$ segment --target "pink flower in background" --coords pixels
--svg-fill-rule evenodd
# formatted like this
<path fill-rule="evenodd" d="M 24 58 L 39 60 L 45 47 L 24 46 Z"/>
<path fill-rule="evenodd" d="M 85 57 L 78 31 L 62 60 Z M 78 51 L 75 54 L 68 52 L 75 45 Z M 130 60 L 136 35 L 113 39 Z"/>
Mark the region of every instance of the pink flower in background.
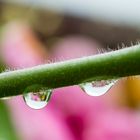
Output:
<path fill-rule="evenodd" d="M 139 113 L 131 110 L 123 109 L 118 108 L 120 109 L 109 110 L 105 110 L 96 115 L 96 116 L 93 120 L 93 116 L 91 114 L 87 124 L 89 124 L 88 127 L 84 133 L 84 138 L 87 140 L 91 140 L 95 139 L 102 140 L 139 140 L 140 138 L 140 132 L 139 134 L 140 128 L 140 114 L 137 114 Z M 93 115 L 95 115 L 94 113 Z"/>
<path fill-rule="evenodd" d="M 45 52 L 45 49 L 42 44 L 38 41 L 36 36 L 34 35 L 32 30 L 30 29 L 28 25 L 21 22 L 12 22 L 14 23 L 9 23 L 5 28 L 5 32 L 3 33 L 3 37 L 2 50 L 1 50 L 3 58 L 6 64 L 12 68 L 21 68 L 34 66 L 45 62 L 46 59 L 48 59 L 48 54 L 46 50 Z"/>
<path fill-rule="evenodd" d="M 16 126 L 18 134 L 20 134 L 24 140 L 48 140 L 46 139 L 53 140 L 73 140 L 73 137 L 67 126 L 58 112 L 54 112 L 50 105 L 48 103 L 47 109 L 37 110 L 30 109 L 25 103 L 22 97 L 14 97 L 14 98 L 8 101 L 9 106 L 11 109 L 14 122 L 15 126 Z M 7 24 L 5 32 L 3 36 L 3 44 L 2 49 L 3 57 L 8 66 L 12 68 L 19 68 L 28 67 L 40 64 L 44 62 L 48 55 L 44 50 L 42 47 L 41 43 L 38 42 L 36 37 L 33 34 L 30 28 L 25 24 L 17 22 L 13 23 Z"/>
<path fill-rule="evenodd" d="M 54 112 L 52 107 L 48 104 L 47 109 L 47 111 L 45 108 L 41 110 L 34 110 L 30 108 L 24 103 L 22 98 L 20 97 L 16 97 L 12 99 L 8 102 L 9 104 L 13 115 L 12 115 L 14 122 L 15 125 L 17 129 L 18 134 L 20 134 L 21 135 L 23 140 L 63 140 L 67 139 L 68 140 L 74 140 L 73 136 L 68 127 L 63 120 L 63 118 L 59 112 Z"/>
<path fill-rule="evenodd" d="M 108 93 L 103 96 L 97 97 L 93 97 L 89 96 L 82 91 L 78 86 L 73 86 L 64 88 L 56 89 L 54 93 L 52 105 L 53 103 L 55 110 L 63 110 L 64 120 L 71 129 L 76 140 L 91 140 L 95 139 L 100 140 L 110 140 L 114 139 L 119 140 L 136 140 L 140 138 L 139 132 L 140 128 L 140 120 L 139 115 L 135 112 L 128 111 L 122 108 L 117 109 L 116 102 L 117 96 L 112 94 L 118 94 L 118 92 L 123 92 L 121 88 L 122 88 L 123 84 L 122 82 L 118 82 Z M 57 43 L 55 49 L 53 53 L 54 57 L 61 61 L 61 56 L 66 56 L 62 58 L 64 59 L 73 58 L 83 56 L 95 54 L 98 50 L 95 48 L 100 48 L 101 46 L 93 40 L 88 39 L 83 37 L 67 37 Z M 132 125 L 129 128 L 129 122 Z"/>
<path fill-rule="evenodd" d="M 140 138 L 139 129 L 140 131 L 140 115 L 135 111 L 131 111 L 127 109 L 117 107 L 116 103 L 116 95 L 114 96 L 113 94 L 117 94 L 121 91 L 121 87 L 117 85 L 106 94 L 100 97 L 91 97 L 86 94 L 77 86 L 72 86 L 63 88 L 55 89 L 52 97 L 47 107 L 41 110 L 33 110 L 26 106 L 22 98 L 20 97 L 16 97 L 8 101 L 13 115 L 13 119 L 18 132 L 24 140 L 66 140 L 121 140 L 139 140 Z M 5 61 L 10 67 L 17 68 L 33 66 L 39 64 L 44 63 L 44 59 L 48 56 L 42 46 L 37 39 L 33 34 L 30 28 L 26 24 L 16 23 L 17 22 L 7 25 L 3 38 L 3 45 L 2 49 L 3 57 Z M 97 47 L 101 47 L 101 45 L 95 41 L 90 39 L 83 36 L 73 36 L 64 38 L 55 44 L 52 51 L 51 58 L 57 61 L 90 55 L 97 53 Z"/>
<path fill-rule="evenodd" d="M 71 37 L 67 37 L 59 40 L 53 47 L 54 49 L 52 51 L 52 55 L 51 53 L 52 59 L 53 59 L 57 61 L 62 61 L 68 59 L 78 58 L 80 57 L 92 55 L 97 53 L 97 48 L 100 48 L 101 46 L 100 44 L 95 41 L 92 40 L 83 36 L 69 36 Z"/>

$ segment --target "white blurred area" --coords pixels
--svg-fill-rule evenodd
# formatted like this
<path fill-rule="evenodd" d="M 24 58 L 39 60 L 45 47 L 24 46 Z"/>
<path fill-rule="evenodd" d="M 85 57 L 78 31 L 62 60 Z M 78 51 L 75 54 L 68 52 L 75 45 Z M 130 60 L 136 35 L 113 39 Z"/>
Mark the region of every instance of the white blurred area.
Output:
<path fill-rule="evenodd" d="M 4 2 L 16 3 L 29 5 L 35 7 L 39 7 L 52 10 L 63 14 L 68 14 L 74 16 L 76 16 L 92 20 L 94 20 L 103 22 L 120 26 L 126 26 L 138 29 L 140 29 L 140 0 L 85 0 L 87 1 L 83 0 L 1 0 Z"/>

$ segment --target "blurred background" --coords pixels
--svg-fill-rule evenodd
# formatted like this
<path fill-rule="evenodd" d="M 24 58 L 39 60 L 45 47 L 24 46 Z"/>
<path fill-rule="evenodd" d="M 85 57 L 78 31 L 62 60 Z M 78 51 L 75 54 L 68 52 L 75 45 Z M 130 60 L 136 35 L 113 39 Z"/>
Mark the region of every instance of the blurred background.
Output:
<path fill-rule="evenodd" d="M 32 0 L 0 0 L 0 66 L 1 72 L 11 70 L 24 68 L 46 63 L 52 63 L 85 56 L 92 55 L 99 53 L 98 50 L 102 53 L 120 48 L 129 46 L 133 44 L 137 44 L 140 38 L 140 0 L 129 1 L 131 0 L 108 0 L 104 1 L 100 0 L 89 0 L 85 1 L 79 0 L 75 1 L 59 0 L 42 0 L 38 1 Z M 28 107 L 21 96 L 13 97 L 6 100 L 0 100 L 0 140 L 73 140 L 140 140 L 140 81 L 139 77 L 128 77 L 117 82 L 105 95 L 98 97 L 91 97 L 84 93 L 77 85 L 73 86 L 56 89 L 54 89 L 50 101 L 46 107 L 40 110 L 34 110 Z"/>

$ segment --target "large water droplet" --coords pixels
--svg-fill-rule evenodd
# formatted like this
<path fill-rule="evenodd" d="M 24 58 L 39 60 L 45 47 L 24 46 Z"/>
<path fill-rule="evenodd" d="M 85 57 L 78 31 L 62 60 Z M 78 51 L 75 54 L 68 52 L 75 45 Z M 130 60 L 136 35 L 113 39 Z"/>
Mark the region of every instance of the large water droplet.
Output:
<path fill-rule="evenodd" d="M 109 80 L 111 81 L 107 80 L 103 80 L 99 81 L 94 81 L 90 83 L 84 83 L 80 85 L 80 86 L 84 92 L 91 96 L 100 96 L 108 92 L 111 88 L 117 81 L 118 80 Z"/>
<path fill-rule="evenodd" d="M 48 103 L 48 101 L 49 101 L 51 96 L 52 90 L 41 90 L 43 91 L 35 92 L 30 92 L 26 94 L 23 95 L 25 101 L 27 105 L 33 109 L 41 109 L 45 107 Z"/>

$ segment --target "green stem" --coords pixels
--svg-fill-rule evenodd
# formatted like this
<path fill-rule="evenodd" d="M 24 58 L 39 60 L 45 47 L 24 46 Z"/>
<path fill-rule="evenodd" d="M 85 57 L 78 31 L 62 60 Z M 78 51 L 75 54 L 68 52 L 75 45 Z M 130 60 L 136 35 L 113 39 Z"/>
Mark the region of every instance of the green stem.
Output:
<path fill-rule="evenodd" d="M 33 85 L 41 85 L 50 89 L 66 86 L 74 85 L 82 83 L 88 81 L 107 79 L 111 79 L 129 76 L 134 75 L 139 75 L 140 73 L 140 45 L 139 45 L 119 50 L 112 52 L 81 58 L 57 63 L 41 65 L 30 68 L 8 72 L 2 73 L 0 75 L 0 97 L 12 96 L 22 94 L 27 87 Z"/>

